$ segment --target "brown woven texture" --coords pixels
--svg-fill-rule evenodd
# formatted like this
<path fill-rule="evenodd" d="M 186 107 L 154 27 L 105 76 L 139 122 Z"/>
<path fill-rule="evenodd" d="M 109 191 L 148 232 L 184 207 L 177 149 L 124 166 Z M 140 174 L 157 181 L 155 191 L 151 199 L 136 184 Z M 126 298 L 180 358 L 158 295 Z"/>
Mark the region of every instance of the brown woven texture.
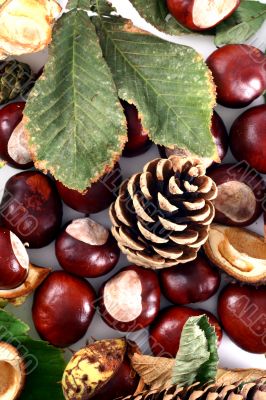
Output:
<path fill-rule="evenodd" d="M 198 159 L 192 158 L 183 158 L 176 156 L 172 156 L 168 159 L 156 159 L 145 165 L 143 172 L 134 175 L 122 184 L 117 200 L 110 208 L 110 217 L 113 225 L 112 232 L 117 241 L 121 251 L 127 255 L 129 261 L 144 267 L 156 269 L 171 267 L 181 263 L 185 263 L 195 259 L 198 251 L 208 238 L 209 226 L 214 217 L 214 207 L 211 201 L 217 196 L 217 189 L 215 183 L 205 175 L 205 169 Z"/>

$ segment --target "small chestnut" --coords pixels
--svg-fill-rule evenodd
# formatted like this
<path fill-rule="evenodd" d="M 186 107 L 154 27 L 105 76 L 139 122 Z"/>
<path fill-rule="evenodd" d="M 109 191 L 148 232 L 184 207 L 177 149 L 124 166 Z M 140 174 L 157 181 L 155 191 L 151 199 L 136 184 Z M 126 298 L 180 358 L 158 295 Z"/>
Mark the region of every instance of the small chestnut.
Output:
<path fill-rule="evenodd" d="M 266 144 L 266 105 L 264 104 L 248 109 L 236 119 L 231 128 L 230 133 L 230 147 L 234 156 L 238 161 L 245 160 L 251 167 L 256 169 L 259 173 L 266 173 L 266 154 L 265 150 Z"/>
<path fill-rule="evenodd" d="M 218 301 L 218 313 L 223 327 L 225 331 L 236 344 L 243 349 L 249 352 L 261 354 L 266 353 L 266 286 L 259 286 L 257 289 L 255 286 L 241 285 L 237 283 L 232 283 L 225 287 L 220 294 Z"/>
<path fill-rule="evenodd" d="M 207 311 L 200 309 L 193 309 L 188 307 L 178 306 L 172 306 L 163 310 L 162 310 L 150 328 L 150 336 L 149 341 L 152 351 L 155 356 L 168 357 L 175 357 L 178 351 L 180 342 L 181 334 L 184 326 L 189 317 L 203 315 L 201 314 L 206 314 L 211 324 L 215 327 L 218 343 L 220 343 L 222 338 L 222 330 L 217 319 L 216 319 L 214 315 Z"/>
<path fill-rule="evenodd" d="M 225 225 L 236 226 L 240 227 L 249 225 L 257 220 L 262 212 L 262 202 L 264 198 L 265 186 L 263 179 L 256 171 L 250 169 L 247 165 L 245 166 L 241 164 L 223 164 L 212 169 L 208 174 L 216 184 L 218 188 L 218 195 L 214 202 L 215 210 L 216 212 L 214 221 Z"/>
<path fill-rule="evenodd" d="M 206 62 L 212 73 L 217 87 L 217 102 L 225 107 L 236 108 L 244 107 L 248 105 L 265 91 L 266 87 L 266 57 L 260 50 L 252 46 L 244 44 L 228 44 L 216 50 L 207 58 Z"/>
<path fill-rule="evenodd" d="M 9 229 L 0 227 L 0 290 L 4 290 L 13 289 L 19 286 L 26 280 L 29 270 L 29 258 L 26 250 L 23 244 L 17 236 L 12 232 Z"/>
<path fill-rule="evenodd" d="M 121 104 L 123 107 L 127 122 L 128 137 L 128 141 L 126 144 L 122 155 L 125 157 L 133 157 L 141 154 L 147 151 L 151 146 L 152 142 L 149 138 L 148 132 L 143 128 L 136 106 L 127 102 L 128 101 L 120 100 Z"/>
<path fill-rule="evenodd" d="M 57 259 L 62 267 L 69 272 L 84 277 L 93 278 L 101 276 L 109 272 L 114 268 L 118 261 L 120 253 L 118 246 L 110 231 L 105 228 L 101 225 L 89 218 L 82 218 L 74 220 L 65 227 L 56 240 L 55 247 Z"/>
<path fill-rule="evenodd" d="M 112 202 L 116 199 L 116 195 L 120 185 L 122 181 L 121 170 L 118 163 L 113 170 L 101 178 L 83 193 L 65 187 L 62 183 L 58 181 L 56 182 L 57 188 L 61 197 L 65 204 L 77 211 L 88 214 L 93 213 L 97 213 L 105 209 L 110 206 Z"/>
<path fill-rule="evenodd" d="M 92 320 L 94 313 L 95 292 L 89 282 L 81 278 L 75 277 L 68 273 L 63 271 L 56 271 L 51 273 L 38 289 L 35 293 L 32 310 L 33 320 L 35 327 L 42 339 L 46 340 L 55 346 L 60 347 L 66 347 L 76 342 L 84 336 Z"/>
<path fill-rule="evenodd" d="M 24 125 L 22 121 L 23 115 L 23 111 L 25 106 L 25 102 L 15 102 L 7 105 L 0 110 L 0 155 L 1 159 L 9 164 L 9 165 L 19 169 L 28 169 L 33 166 L 33 162 L 30 153 L 25 132 Z"/>
<path fill-rule="evenodd" d="M 218 271 L 212 267 L 206 257 L 202 255 L 198 255 L 196 260 L 177 267 L 162 270 L 160 274 L 160 280 L 163 293 L 168 300 L 175 304 L 185 305 L 191 303 L 201 302 L 208 299 L 217 292 L 220 284 L 220 275 Z"/>
<path fill-rule="evenodd" d="M 158 279 L 156 274 L 153 270 L 149 270 L 138 266 L 130 266 L 123 269 L 106 282 L 105 282 L 100 290 L 99 308 L 102 317 L 105 322 L 114 329 L 125 332 L 133 332 L 148 326 L 154 320 L 158 313 L 160 308 L 160 288 Z"/>
<path fill-rule="evenodd" d="M 38 171 L 25 171 L 12 176 L 7 182 L 5 186 L 4 193 L 0 207 L 1 211 L 1 219 L 4 226 L 11 230 L 24 242 L 28 243 L 29 247 L 36 248 L 44 247 L 54 240 L 60 228 L 62 219 L 62 204 L 54 183 L 50 178 Z"/>

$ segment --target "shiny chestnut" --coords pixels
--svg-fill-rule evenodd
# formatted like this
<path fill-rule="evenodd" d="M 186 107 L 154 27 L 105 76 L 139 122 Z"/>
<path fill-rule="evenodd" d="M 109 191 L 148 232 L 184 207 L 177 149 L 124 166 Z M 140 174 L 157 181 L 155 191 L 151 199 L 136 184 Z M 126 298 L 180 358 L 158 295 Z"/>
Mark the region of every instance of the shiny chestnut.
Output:
<path fill-rule="evenodd" d="M 68 273 L 63 271 L 57 271 L 50 274 L 43 284 L 39 287 L 35 293 L 32 310 L 33 321 L 36 329 L 42 339 L 46 340 L 55 346 L 63 348 L 75 343 L 84 336 L 92 320 L 94 313 L 95 292 L 92 286 L 85 280 L 81 278 L 75 277 Z"/>
<path fill-rule="evenodd" d="M 130 266 L 123 269 L 106 282 L 105 282 L 100 290 L 99 308 L 102 317 L 105 322 L 114 329 L 125 332 L 133 332 L 148 326 L 154 320 L 158 313 L 160 308 L 160 288 L 158 279 L 156 274 L 153 270 L 149 270 L 138 266 Z"/>
<path fill-rule="evenodd" d="M 61 266 L 68 272 L 84 277 L 93 278 L 101 276 L 111 271 L 115 266 L 119 259 L 120 251 L 117 244 L 110 231 L 101 225 L 89 218 L 82 218 L 74 220 L 65 227 L 57 238 L 55 244 L 56 256 Z"/>

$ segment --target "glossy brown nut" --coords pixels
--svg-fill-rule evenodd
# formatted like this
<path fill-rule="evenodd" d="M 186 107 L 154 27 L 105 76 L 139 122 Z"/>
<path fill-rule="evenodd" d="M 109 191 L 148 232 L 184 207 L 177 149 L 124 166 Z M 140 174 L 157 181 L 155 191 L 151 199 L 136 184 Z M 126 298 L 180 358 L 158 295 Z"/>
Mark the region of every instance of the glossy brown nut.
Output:
<path fill-rule="evenodd" d="M 126 144 L 122 155 L 125 157 L 133 157 L 141 154 L 147 151 L 152 145 L 152 141 L 149 140 L 149 136 L 147 131 L 143 127 L 136 107 L 134 104 L 130 104 L 124 100 L 120 100 L 121 104 L 123 107 L 127 122 L 128 136 L 128 141 Z"/>
<path fill-rule="evenodd" d="M 8 229 L 0 227 L 0 290 L 4 290 L 13 289 L 19 286 L 26 280 L 29 270 L 29 258 L 27 254 L 26 250 L 22 243 L 17 236 Z"/>
<path fill-rule="evenodd" d="M 230 44 L 222 47 L 213 52 L 208 58 L 206 62 L 212 73 L 217 87 L 217 102 L 225 107 L 236 108 L 244 107 L 248 105 L 265 91 L 266 87 L 266 57 L 260 50 L 252 46 L 241 44 Z"/>
<path fill-rule="evenodd" d="M 175 357 L 179 348 L 181 334 L 184 326 L 189 317 L 203 315 L 201 314 L 206 314 L 210 322 L 215 328 L 219 343 L 221 342 L 222 336 L 222 330 L 218 321 L 213 314 L 205 310 L 179 306 L 173 306 L 163 310 L 162 310 L 150 328 L 150 336 L 149 341 L 152 351 L 155 356 L 168 357 Z"/>
<path fill-rule="evenodd" d="M 90 188 L 84 193 L 79 192 L 65 187 L 62 183 L 58 181 L 56 182 L 57 188 L 61 197 L 65 204 L 77 211 L 88 214 L 91 213 L 97 213 L 102 211 L 111 205 L 111 204 L 116 198 L 117 192 L 122 181 L 121 170 L 119 164 L 117 164 L 112 172 L 108 173 L 97 182 L 92 184 Z"/>
<path fill-rule="evenodd" d="M 206 257 L 199 255 L 195 261 L 169 269 L 162 270 L 160 274 L 160 280 L 163 293 L 168 300 L 175 304 L 185 305 L 191 303 L 201 302 L 208 299 L 217 292 L 220 284 L 220 275 L 218 271 L 212 267 Z"/>
<path fill-rule="evenodd" d="M 25 102 L 16 102 L 7 105 L 0 110 L 0 158 L 8 163 L 9 165 L 19 169 L 27 169 L 32 167 L 33 165 L 27 146 L 26 136 L 22 122 L 23 115 L 23 111 L 25 106 Z"/>
<path fill-rule="evenodd" d="M 266 286 L 261 286 L 257 288 L 254 286 L 242 286 L 237 283 L 227 285 L 220 294 L 218 301 L 218 313 L 225 331 L 236 344 L 243 349 L 249 352 L 263 354 L 266 352 L 266 316 L 265 312 L 266 308 Z"/>
<path fill-rule="evenodd" d="M 133 332 L 148 326 L 154 320 L 158 313 L 160 308 L 160 288 L 158 279 L 155 272 L 138 266 L 130 266 L 123 269 L 109 280 L 104 283 L 99 293 L 99 307 L 102 318 L 106 323 L 114 329 L 125 332 Z"/>
<path fill-rule="evenodd" d="M 118 262 L 120 253 L 117 243 L 110 232 L 101 225 L 88 218 L 83 218 L 74 220 L 65 227 L 56 240 L 55 246 L 56 256 L 61 266 L 68 272 L 84 277 L 93 278 L 101 276 L 111 271 Z"/>
<path fill-rule="evenodd" d="M 266 105 L 264 104 L 249 109 L 239 116 L 232 125 L 230 132 L 230 147 L 234 156 L 238 161 L 245 160 L 251 167 L 256 169 L 259 173 L 266 173 L 266 155 L 265 151 L 266 145 Z"/>
<path fill-rule="evenodd" d="M 207 173 L 214 181 L 218 188 L 218 195 L 214 202 L 216 212 L 214 221 L 225 225 L 242 227 L 250 225 L 258 219 L 262 212 L 262 204 L 265 192 L 265 185 L 261 176 L 253 170 L 251 170 L 245 162 L 238 164 L 227 164 L 219 165 Z"/>
<path fill-rule="evenodd" d="M 39 248 L 47 245 L 54 240 L 60 228 L 62 219 L 62 204 L 54 183 L 48 176 L 36 171 L 26 171 L 13 176 L 7 181 L 4 192 L 3 198 L 1 204 L 1 218 L 3 225 L 13 231 L 23 242 L 28 244 L 31 248 Z"/>
<path fill-rule="evenodd" d="M 63 348 L 75 343 L 84 336 L 92 320 L 95 310 L 94 311 L 95 293 L 93 288 L 86 280 L 73 276 L 65 271 L 57 271 L 50 274 L 43 284 L 39 287 L 35 293 L 32 311 L 33 320 L 37 331 L 42 339 L 46 340 L 55 346 Z"/>
<path fill-rule="evenodd" d="M 199 31 L 208 29 L 214 27 L 222 21 L 230 16 L 240 4 L 240 0 L 226 0 L 222 2 L 219 0 L 214 0 L 210 1 L 204 0 L 167 0 L 167 6 L 170 12 L 176 19 L 180 23 L 189 29 Z"/>

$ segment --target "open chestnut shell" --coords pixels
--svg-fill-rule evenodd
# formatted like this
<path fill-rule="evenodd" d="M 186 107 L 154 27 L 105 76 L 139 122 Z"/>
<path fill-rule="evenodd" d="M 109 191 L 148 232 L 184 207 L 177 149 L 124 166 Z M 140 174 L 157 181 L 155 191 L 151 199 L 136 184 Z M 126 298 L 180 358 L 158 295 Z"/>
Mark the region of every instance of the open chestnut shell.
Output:
<path fill-rule="evenodd" d="M 218 189 L 218 194 L 216 198 L 213 202 L 216 211 L 214 221 L 222 224 L 240 227 L 250 225 L 258 219 L 262 212 L 262 204 L 265 192 L 265 185 L 261 176 L 255 171 L 250 169 L 247 165 L 239 164 L 223 164 L 211 169 L 208 174 L 216 184 Z"/>
<path fill-rule="evenodd" d="M 92 320 L 94 313 L 95 292 L 89 282 L 81 278 L 75 277 L 64 271 L 56 271 L 51 273 L 35 293 L 32 310 L 33 321 L 38 332 L 42 339 L 46 340 L 55 346 L 60 347 L 66 347 L 76 342 L 84 336 Z"/>
<path fill-rule="evenodd" d="M 148 326 L 154 320 L 158 313 L 160 308 L 160 288 L 158 279 L 156 274 L 153 270 L 149 270 L 138 266 L 130 266 L 123 269 L 102 285 L 99 294 L 99 309 L 102 317 L 105 322 L 114 329 L 125 332 L 131 332 L 136 331 Z"/>
<path fill-rule="evenodd" d="M 33 163 L 28 146 L 26 134 L 24 128 L 24 124 L 22 121 L 23 115 L 23 111 L 25 106 L 25 102 L 15 102 L 7 105 L 0 110 L 0 158 L 9 164 L 9 165 L 19 169 L 27 169 L 32 167 Z"/>
<path fill-rule="evenodd" d="M 118 261 L 120 253 L 118 246 L 110 231 L 101 225 L 89 218 L 83 218 L 74 220 L 67 225 L 56 239 L 55 247 L 57 259 L 62 267 L 69 272 L 83 277 L 92 278 L 101 276 L 109 272 L 114 268 Z"/>
<path fill-rule="evenodd" d="M 60 228 L 62 219 L 62 204 L 54 183 L 49 177 L 37 171 L 25 171 L 12 176 L 7 182 L 5 186 L 4 193 L 1 203 L 1 220 L 4 226 L 8 228 L 20 238 L 24 243 L 28 243 L 29 247 L 36 248 L 44 247 L 54 240 Z"/>

